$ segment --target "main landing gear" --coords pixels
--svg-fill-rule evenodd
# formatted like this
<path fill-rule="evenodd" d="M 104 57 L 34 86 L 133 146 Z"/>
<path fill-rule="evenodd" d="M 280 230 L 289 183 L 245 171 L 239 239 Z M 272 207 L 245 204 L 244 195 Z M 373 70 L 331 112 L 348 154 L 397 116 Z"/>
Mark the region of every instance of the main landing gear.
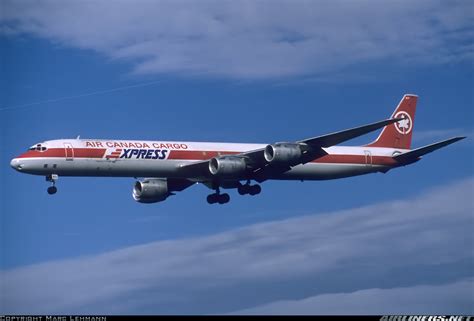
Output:
<path fill-rule="evenodd" d="M 258 194 L 261 192 L 261 188 L 259 184 L 252 185 L 251 186 L 249 181 L 244 185 L 242 185 L 238 186 L 238 192 L 240 195 L 244 195 L 248 194 L 253 196 Z"/>
<path fill-rule="evenodd" d="M 230 201 L 230 197 L 228 193 L 220 194 L 220 191 L 219 186 L 213 186 L 214 189 L 215 187 L 216 192 L 207 196 L 207 202 L 210 204 L 216 204 L 214 203 L 224 204 L 228 203 Z M 241 195 L 256 195 L 260 193 L 261 189 L 260 185 L 256 184 L 254 185 L 250 185 L 250 181 L 246 181 L 248 182 L 245 184 L 240 184 L 240 182 L 238 186 L 233 186 L 234 188 L 237 187 L 238 193 Z"/>
<path fill-rule="evenodd" d="M 222 204 L 228 203 L 230 201 L 230 197 L 228 193 L 220 194 L 219 188 L 217 188 L 216 191 L 216 193 L 211 194 L 207 196 L 207 201 L 209 204 L 213 204 L 217 203 Z"/>
<path fill-rule="evenodd" d="M 48 194 L 52 195 L 56 193 L 57 191 L 57 187 L 55 185 L 56 180 L 58 179 L 58 175 L 56 174 L 52 174 L 47 176 L 46 177 L 46 181 L 48 181 L 52 183 L 52 184 L 47 190 Z"/>

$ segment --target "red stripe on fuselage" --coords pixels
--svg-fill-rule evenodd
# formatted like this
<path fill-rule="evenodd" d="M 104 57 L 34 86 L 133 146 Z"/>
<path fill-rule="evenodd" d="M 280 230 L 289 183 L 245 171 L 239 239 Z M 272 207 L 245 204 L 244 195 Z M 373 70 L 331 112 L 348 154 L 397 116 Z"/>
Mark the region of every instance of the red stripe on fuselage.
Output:
<path fill-rule="evenodd" d="M 392 166 L 398 164 L 392 157 L 386 156 L 372 156 L 370 161 L 370 156 L 362 155 L 347 155 L 333 154 L 331 155 L 326 155 L 315 160 L 311 161 L 311 163 L 340 163 L 357 164 L 361 164 L 372 163 L 372 165 L 381 165 Z"/>
<path fill-rule="evenodd" d="M 227 155 L 234 155 L 239 154 L 242 152 L 226 151 L 202 151 L 180 150 L 171 150 L 168 156 L 167 160 L 207 160 L 216 157 Z M 368 155 L 351 155 L 329 154 L 312 161 L 310 163 L 329 163 L 340 164 L 344 163 L 351 164 L 366 164 Z M 66 157 L 66 148 L 51 148 L 43 152 L 32 150 L 25 153 L 16 158 L 42 158 L 55 157 L 57 158 Z M 106 149 L 91 148 L 73 148 L 73 153 L 68 149 L 68 154 L 69 158 L 73 154 L 73 158 L 104 158 L 106 151 Z M 392 166 L 398 164 L 392 157 L 386 156 L 376 156 L 372 155 L 372 165 L 379 165 Z M 120 153 L 116 151 L 105 157 L 110 158 L 116 158 L 120 157 Z"/>
<path fill-rule="evenodd" d="M 367 161 L 373 165 L 381 165 L 392 166 L 397 164 L 395 160 L 391 157 L 387 156 L 372 156 L 370 161 L 370 156 L 362 155 L 351 155 L 332 154 L 326 155 L 315 160 L 311 161 L 311 163 L 333 163 L 362 164 L 366 164 Z M 224 151 L 220 152 L 212 151 L 194 151 L 176 150 L 172 150 L 167 158 L 170 160 L 206 160 L 211 158 L 216 157 L 227 155 L 234 155 L 242 153 L 240 152 L 234 152 Z"/>

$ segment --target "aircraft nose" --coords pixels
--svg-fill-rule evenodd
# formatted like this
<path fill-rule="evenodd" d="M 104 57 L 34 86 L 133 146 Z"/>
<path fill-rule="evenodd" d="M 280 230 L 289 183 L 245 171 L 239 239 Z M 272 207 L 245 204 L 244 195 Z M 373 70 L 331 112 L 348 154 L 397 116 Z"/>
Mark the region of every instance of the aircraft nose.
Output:
<path fill-rule="evenodd" d="M 10 166 L 16 170 L 20 170 L 22 169 L 22 165 L 20 163 L 18 159 L 15 158 L 11 160 L 10 165 Z"/>

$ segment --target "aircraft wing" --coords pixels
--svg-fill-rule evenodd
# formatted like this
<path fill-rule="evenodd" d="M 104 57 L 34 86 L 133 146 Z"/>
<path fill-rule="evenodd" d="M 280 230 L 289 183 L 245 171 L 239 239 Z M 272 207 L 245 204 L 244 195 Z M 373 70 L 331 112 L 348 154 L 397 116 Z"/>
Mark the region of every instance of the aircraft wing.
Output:
<path fill-rule="evenodd" d="M 459 136 L 461 137 L 456 137 L 439 142 L 422 147 L 403 153 L 393 157 L 397 161 L 403 164 L 409 164 L 414 162 L 420 159 L 420 157 L 424 155 L 432 152 L 436 150 L 449 145 L 465 138 L 465 136 Z"/>
<path fill-rule="evenodd" d="M 343 142 L 363 135 L 379 129 L 395 122 L 402 120 L 402 118 L 388 119 L 370 124 L 324 135 L 306 139 L 295 142 L 294 144 L 301 144 L 304 148 L 303 154 L 300 165 L 328 154 L 322 148 L 333 146 Z M 251 171 L 250 176 L 258 181 L 264 181 L 267 175 L 273 173 L 282 173 L 289 170 L 294 164 L 284 164 L 274 165 L 268 164 L 265 160 L 264 155 L 265 147 L 258 149 L 234 155 L 231 157 L 240 157 L 245 159 Z M 205 160 L 179 166 L 181 174 L 190 175 L 194 177 L 207 178 L 211 176 L 208 169 L 210 160 Z"/>
<path fill-rule="evenodd" d="M 404 119 L 398 118 L 396 119 L 389 119 L 358 127 L 320 136 L 307 139 L 297 142 L 307 144 L 311 146 L 324 147 L 328 147 L 336 145 L 346 141 L 379 129 L 387 125 Z"/>

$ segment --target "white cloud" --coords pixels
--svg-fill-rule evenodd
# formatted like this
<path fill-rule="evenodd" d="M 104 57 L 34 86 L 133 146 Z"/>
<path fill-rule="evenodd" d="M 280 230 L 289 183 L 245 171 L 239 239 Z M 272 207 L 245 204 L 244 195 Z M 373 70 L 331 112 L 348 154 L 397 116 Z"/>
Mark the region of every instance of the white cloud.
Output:
<path fill-rule="evenodd" d="M 63 1 L 2 1 L 1 29 L 4 34 L 29 33 L 70 46 L 98 51 L 113 59 L 124 59 L 133 63 L 135 73 L 175 73 L 185 75 L 204 75 L 248 79 L 313 75 L 327 75 L 353 65 L 367 62 L 388 61 L 400 63 L 442 63 L 472 59 L 472 4 L 466 0 L 445 2 L 421 1 L 378 1 L 374 0 L 354 1 L 333 0 L 329 1 L 287 1 L 283 0 L 269 1 L 197 1 L 72 1 L 65 5 Z"/>
<path fill-rule="evenodd" d="M 474 279 L 470 278 L 462 281 L 442 285 L 430 286 L 425 285 L 410 287 L 387 289 L 374 289 L 362 290 L 350 293 L 325 294 L 296 301 L 280 301 L 263 306 L 235 312 L 231 314 L 259 315 L 264 314 L 286 314 L 297 315 L 320 314 L 333 314 L 339 310 L 339 314 L 358 315 L 377 314 L 381 315 L 388 314 L 420 314 L 420 311 L 430 311 L 430 314 L 445 315 L 453 315 L 458 314 L 462 311 L 472 311 L 466 314 L 472 314 L 474 298 Z M 445 308 L 450 305 L 450 309 Z"/>
<path fill-rule="evenodd" d="M 465 298 L 466 279 L 473 278 L 474 238 L 472 233 L 474 204 L 472 199 L 474 183 L 472 178 L 428 192 L 417 198 L 389 202 L 361 208 L 255 225 L 207 237 L 150 243 L 93 256 L 50 262 L 12 269 L 1 273 L 0 313 L 43 314 L 60 313 L 226 313 L 274 303 L 275 311 L 283 313 L 286 305 L 274 302 L 295 301 L 313 297 L 320 300 L 330 294 L 355 292 L 360 301 L 379 291 L 358 292 L 369 289 L 383 289 L 388 301 L 394 292 L 388 289 L 404 287 L 423 292 L 423 286 L 436 287 L 448 283 L 452 300 L 441 301 L 435 292 L 426 291 L 423 304 L 389 305 L 387 300 L 380 308 L 377 301 L 364 301 L 365 313 L 386 313 L 406 313 L 446 313 L 473 314 L 472 310 L 459 303 L 467 301 L 473 303 L 472 297 Z M 333 302 L 332 309 L 323 309 L 325 313 L 343 313 L 345 307 Z"/>

